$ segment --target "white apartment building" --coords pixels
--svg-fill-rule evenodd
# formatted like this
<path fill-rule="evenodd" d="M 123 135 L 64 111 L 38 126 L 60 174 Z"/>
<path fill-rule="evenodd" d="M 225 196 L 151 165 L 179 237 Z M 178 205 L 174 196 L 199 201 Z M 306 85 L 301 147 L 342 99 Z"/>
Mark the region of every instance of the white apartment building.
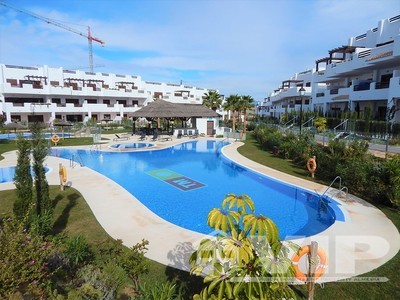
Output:
<path fill-rule="evenodd" d="M 258 114 L 279 118 L 289 108 L 299 112 L 301 105 L 304 109 L 317 110 L 332 116 L 339 116 L 340 112 L 349 111 L 358 113 L 362 115 L 368 107 L 372 113 L 372 118 L 376 120 L 388 120 L 392 122 L 400 122 L 400 15 L 391 18 L 379 21 L 378 26 L 369 30 L 365 33 L 349 39 L 348 44 L 328 51 L 329 56 L 316 60 L 314 69 L 296 74 L 289 80 L 283 81 L 282 86 L 270 94 L 258 108 Z M 303 86 L 306 90 L 304 97 L 299 97 L 298 90 Z"/>
<path fill-rule="evenodd" d="M 90 119 L 119 121 L 124 117 L 129 118 L 131 114 L 156 98 L 175 103 L 202 104 L 204 94 L 208 93 L 208 89 L 195 87 L 179 84 L 175 84 L 145 81 L 139 76 L 104 73 L 98 72 L 94 73 L 76 70 L 68 70 L 61 68 L 52 68 L 47 66 L 39 67 L 16 66 L 0 64 L 0 112 L 6 115 L 6 122 L 17 121 L 31 121 L 35 120 L 43 122 L 50 123 L 55 119 L 77 122 L 84 122 Z"/>
<path fill-rule="evenodd" d="M 313 70 L 309 70 L 299 73 L 297 73 L 290 79 L 282 81 L 281 85 L 275 90 L 258 106 L 257 111 L 258 115 L 273 117 L 279 119 L 283 114 L 301 110 L 306 111 L 311 110 L 311 100 L 313 80 Z M 301 94 L 300 90 L 303 86 L 304 91 Z"/>

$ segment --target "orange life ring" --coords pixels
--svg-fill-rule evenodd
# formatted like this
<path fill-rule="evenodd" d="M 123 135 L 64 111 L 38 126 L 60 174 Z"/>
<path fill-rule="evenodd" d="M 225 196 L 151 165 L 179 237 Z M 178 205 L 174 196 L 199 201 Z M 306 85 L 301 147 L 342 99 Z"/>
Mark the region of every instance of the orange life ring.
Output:
<path fill-rule="evenodd" d="M 67 179 L 67 175 L 65 166 L 62 166 L 59 171 L 59 174 L 61 179 L 63 183 L 66 183 Z"/>
<path fill-rule="evenodd" d="M 310 158 L 307 162 L 307 168 L 310 173 L 314 173 L 315 172 L 317 167 L 316 160 L 314 158 Z"/>
<path fill-rule="evenodd" d="M 56 144 L 60 141 L 60 137 L 56 134 L 55 134 L 51 137 L 51 141 Z"/>
<path fill-rule="evenodd" d="M 306 245 L 299 250 L 298 253 L 295 253 L 292 258 L 292 264 L 295 270 L 295 277 L 298 279 L 302 281 L 306 281 L 308 275 L 302 272 L 301 272 L 298 266 L 298 263 L 302 256 L 307 255 L 309 254 L 311 250 L 309 245 Z M 325 270 L 327 266 L 327 257 L 324 250 L 322 248 L 318 248 L 317 253 L 317 255 L 319 259 L 319 263 L 315 270 L 314 277 L 316 279 L 320 278 L 325 272 Z"/>

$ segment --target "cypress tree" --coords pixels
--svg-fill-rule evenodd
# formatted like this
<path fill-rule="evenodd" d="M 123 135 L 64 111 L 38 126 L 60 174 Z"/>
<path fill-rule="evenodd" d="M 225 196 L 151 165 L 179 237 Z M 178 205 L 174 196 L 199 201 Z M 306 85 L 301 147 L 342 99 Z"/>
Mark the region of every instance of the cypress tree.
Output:
<path fill-rule="evenodd" d="M 14 201 L 13 210 L 15 215 L 18 220 L 21 220 L 28 215 L 28 212 L 32 204 L 33 180 L 32 181 L 30 162 L 30 155 L 31 145 L 29 141 L 25 139 L 22 135 L 19 135 L 17 141 L 17 148 L 18 156 L 16 169 L 15 171 L 14 182 L 16 186 L 16 193 L 17 197 L 15 203 Z"/>
<path fill-rule="evenodd" d="M 45 159 L 47 155 L 48 148 L 47 143 L 43 136 L 41 127 L 39 123 L 35 122 L 31 127 L 32 135 L 32 147 L 33 163 L 34 179 L 36 194 L 36 211 L 37 215 L 38 227 L 40 233 L 44 234 L 51 230 L 52 222 L 52 213 L 53 209 L 52 204 L 49 193 L 49 186 L 46 178 L 44 164 Z"/>

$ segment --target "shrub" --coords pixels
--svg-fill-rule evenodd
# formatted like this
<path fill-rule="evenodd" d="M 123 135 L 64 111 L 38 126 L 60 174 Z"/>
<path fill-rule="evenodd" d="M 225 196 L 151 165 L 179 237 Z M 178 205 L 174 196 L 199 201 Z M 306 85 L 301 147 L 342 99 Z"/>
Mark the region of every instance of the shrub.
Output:
<path fill-rule="evenodd" d="M 386 172 L 387 184 L 386 188 L 387 186 L 386 194 L 388 198 L 388 199 L 396 208 L 400 208 L 400 154 L 398 154 L 393 157 L 385 162 L 384 167 Z"/>
<path fill-rule="evenodd" d="M 128 277 L 121 267 L 111 262 L 109 262 L 101 268 L 90 264 L 84 266 L 78 271 L 77 275 L 80 285 L 76 290 L 69 293 L 68 298 L 87 299 L 96 299 L 113 300 L 117 298 L 117 295 L 128 282 Z"/>
<path fill-rule="evenodd" d="M 14 181 L 16 188 L 16 194 L 17 198 L 14 203 L 13 210 L 16 217 L 20 220 L 30 214 L 28 212 L 33 206 L 32 200 L 33 182 L 31 173 L 30 160 L 30 155 L 31 145 L 29 141 L 25 139 L 22 135 L 19 135 L 17 141 L 18 156 L 16 169 L 15 172 Z"/>
<path fill-rule="evenodd" d="M 191 256 L 189 260 L 192 266 L 190 273 L 197 275 L 207 273 L 204 281 L 207 285 L 199 295 L 195 295 L 193 299 L 243 299 L 281 299 L 296 298 L 293 291 L 287 283 L 294 280 L 294 269 L 289 254 L 289 249 L 296 251 L 300 248 L 291 242 L 280 242 L 278 234 L 278 229 L 272 220 L 262 215 L 255 215 L 254 201 L 247 195 L 240 195 L 228 194 L 222 203 L 222 208 L 213 208 L 208 215 L 207 224 L 218 232 L 215 239 L 203 239 L 200 243 L 199 248 Z M 262 280 L 266 277 L 270 280 Z"/>
<path fill-rule="evenodd" d="M 4 299 L 11 295 L 18 293 L 28 298 L 37 299 L 47 296 L 47 288 L 51 283 L 51 276 L 55 270 L 48 267 L 48 263 L 51 256 L 56 247 L 53 243 L 45 240 L 40 236 L 25 229 L 17 220 L 5 219 L 1 229 L 0 236 L 0 296 Z"/>
<path fill-rule="evenodd" d="M 69 237 L 65 242 L 64 246 L 65 248 L 64 253 L 69 260 L 72 267 L 77 266 L 78 266 L 83 263 L 88 261 L 92 256 L 92 252 L 89 245 L 84 237 L 80 235 L 76 235 L 78 236 Z"/>
<path fill-rule="evenodd" d="M 166 282 L 164 283 L 160 282 L 156 282 L 156 283 L 150 286 L 146 284 L 140 285 L 140 296 L 136 299 L 141 300 L 162 300 L 183 299 L 181 293 L 176 291 L 176 284 L 171 282 Z"/>

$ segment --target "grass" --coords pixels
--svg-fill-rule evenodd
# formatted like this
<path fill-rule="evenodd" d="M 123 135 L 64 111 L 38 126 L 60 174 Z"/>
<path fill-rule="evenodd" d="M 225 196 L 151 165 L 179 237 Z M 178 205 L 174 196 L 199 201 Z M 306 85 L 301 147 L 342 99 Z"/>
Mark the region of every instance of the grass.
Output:
<path fill-rule="evenodd" d="M 55 207 L 54 214 L 54 232 L 57 233 L 63 232 L 75 235 L 82 235 L 92 244 L 106 240 L 109 236 L 100 225 L 97 221 L 88 205 L 80 193 L 76 190 L 72 188 L 67 188 L 63 193 L 58 186 L 50 186 L 50 198 L 53 199 Z M 15 198 L 15 190 L 0 191 L 1 198 L 0 202 L 1 210 L 1 214 L 11 214 L 13 205 Z"/>
<path fill-rule="evenodd" d="M 89 137 L 81 137 L 79 138 L 69 138 L 61 139 L 57 146 L 73 146 L 92 145 L 93 143 L 93 138 Z M 16 150 L 17 148 L 16 140 L 0 140 L 0 160 L 1 160 L 5 158 L 1 155 L 6 152 Z M 109 141 L 109 139 L 102 139 L 102 141 Z"/>
<path fill-rule="evenodd" d="M 361 277 L 386 277 L 390 280 L 388 282 L 378 283 L 371 282 L 367 283 L 357 282 L 337 282 L 325 284 L 323 288 L 317 284 L 314 296 L 318 299 L 331 299 L 335 298 L 342 299 L 375 299 L 380 298 L 384 295 L 385 299 L 400 299 L 400 274 L 398 271 L 400 267 L 400 253 L 396 253 L 398 254 L 388 262 L 380 267 L 368 273 L 362 275 Z M 248 134 L 244 145 L 238 148 L 239 153 L 248 158 L 259 163 L 282 172 L 312 181 L 317 181 L 310 177 L 306 168 L 300 168 L 294 164 L 289 160 L 285 160 L 277 157 L 269 152 L 260 150 L 255 140 Z M 382 211 L 394 224 L 400 232 L 400 215 L 399 211 L 393 210 L 387 207 L 379 207 Z M 300 297 L 306 297 L 307 293 L 306 287 L 304 286 L 296 286 L 295 289 Z M 320 182 L 329 185 L 329 182 Z"/>
<path fill-rule="evenodd" d="M 98 223 L 89 207 L 79 192 L 73 188 L 69 188 L 64 192 L 59 191 L 59 186 L 51 186 L 50 193 L 56 204 L 55 209 L 55 232 L 67 232 L 74 235 L 81 234 L 85 236 L 90 243 L 94 244 L 110 237 Z M 387 277 L 390 281 L 383 283 L 372 283 L 338 282 L 325 284 L 323 288 L 317 285 L 315 292 L 315 299 L 374 299 L 378 298 L 391 299 L 400 299 L 400 276 L 398 271 L 400 266 L 400 253 L 382 266 L 366 274 L 362 277 Z M 150 284 L 156 282 L 164 282 L 168 280 L 176 280 L 185 284 L 187 291 L 185 299 L 190 299 L 192 294 L 200 291 L 202 286 L 201 279 L 190 275 L 188 273 L 171 268 L 148 259 L 149 273 L 142 276 L 141 281 Z M 289 174 L 311 180 L 307 171 L 296 166 L 289 160 L 284 160 L 259 149 L 255 141 L 248 134 L 248 139 L 243 146 L 238 149 L 241 154 L 255 161 L 267 166 Z M 13 190 L 0 191 L 0 214 L 11 213 L 15 194 Z M 390 218 L 399 231 L 400 229 L 400 217 L 399 212 L 386 207 L 379 207 Z M 0 153 L 16 149 L 15 141 L 7 143 L 0 143 Z M 300 298 L 306 298 L 307 292 L 303 284 L 294 288 Z M 75 146 L 74 142 L 84 143 L 85 140 L 75 139 L 66 139 Z M 86 141 L 91 145 L 91 139 Z"/>
<path fill-rule="evenodd" d="M 55 205 L 54 212 L 54 225 L 53 229 L 54 233 L 66 233 L 70 235 L 83 235 L 89 243 L 94 246 L 111 238 L 103 228 L 99 224 L 85 200 L 79 192 L 73 188 L 68 188 L 62 192 L 58 186 L 50 186 L 50 196 L 53 200 Z M 141 276 L 141 281 L 150 284 L 157 282 L 165 282 L 168 280 L 177 280 L 180 282 L 185 282 L 188 292 L 185 294 L 190 298 L 194 292 L 200 292 L 202 281 L 198 278 L 188 275 L 188 273 L 171 268 L 157 262 L 147 259 L 148 273 Z M 13 204 L 15 200 L 15 190 L 0 191 L 0 218 L 12 214 L 13 208 Z"/>
<path fill-rule="evenodd" d="M 16 150 L 17 148 L 16 141 L 14 140 L 0 140 L 0 160 L 4 159 L 5 158 L 1 155 L 4 153 L 10 151 Z"/>

